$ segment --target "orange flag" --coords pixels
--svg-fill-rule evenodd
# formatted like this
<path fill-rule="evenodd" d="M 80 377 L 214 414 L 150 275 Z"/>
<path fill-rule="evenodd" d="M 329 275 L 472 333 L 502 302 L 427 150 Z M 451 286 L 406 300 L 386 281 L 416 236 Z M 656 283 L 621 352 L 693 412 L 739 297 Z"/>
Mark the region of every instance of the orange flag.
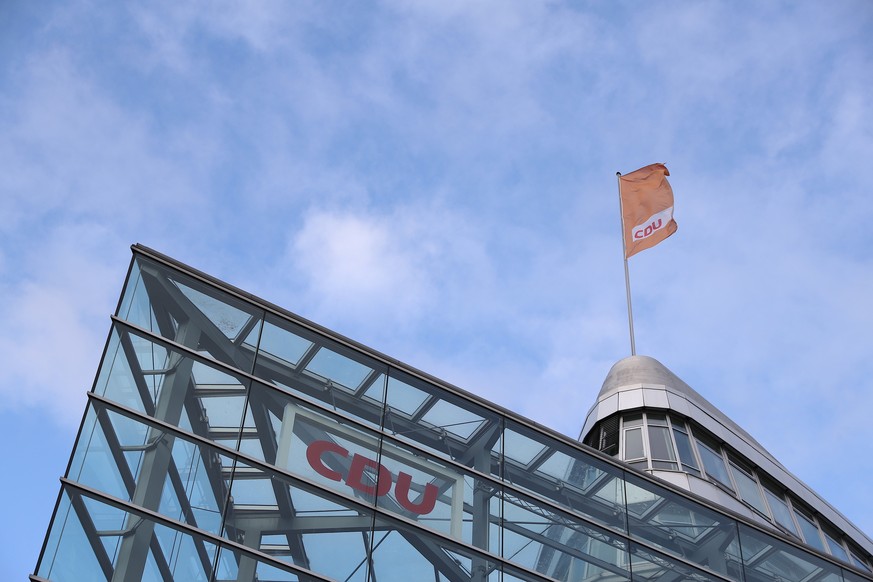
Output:
<path fill-rule="evenodd" d="M 673 218 L 673 194 L 672 189 L 666 178 L 670 173 L 664 164 L 656 163 L 619 177 L 623 227 L 625 240 L 625 257 L 628 258 L 641 251 L 654 246 L 677 231 L 677 224 Z"/>

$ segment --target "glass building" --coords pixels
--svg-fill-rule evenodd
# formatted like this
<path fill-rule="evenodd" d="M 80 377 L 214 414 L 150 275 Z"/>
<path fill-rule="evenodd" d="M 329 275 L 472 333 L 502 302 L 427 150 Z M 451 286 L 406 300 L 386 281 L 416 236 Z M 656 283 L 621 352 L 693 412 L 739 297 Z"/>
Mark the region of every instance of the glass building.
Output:
<path fill-rule="evenodd" d="M 656 361 L 639 356 L 620 361 L 610 373 L 583 429 L 583 444 L 465 392 L 137 244 L 128 276 L 34 575 L 32 581 L 286 581 L 337 580 L 346 582 L 563 581 L 871 581 L 872 541 L 783 468 L 749 436 Z"/>

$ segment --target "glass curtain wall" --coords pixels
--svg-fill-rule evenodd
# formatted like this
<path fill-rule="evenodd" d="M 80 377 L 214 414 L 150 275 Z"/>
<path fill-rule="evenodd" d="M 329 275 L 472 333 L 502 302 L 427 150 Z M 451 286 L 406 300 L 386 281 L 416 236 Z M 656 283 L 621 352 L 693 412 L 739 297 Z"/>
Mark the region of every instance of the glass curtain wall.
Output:
<path fill-rule="evenodd" d="M 400 581 L 787 580 L 873 580 L 661 486 L 572 441 L 402 366 L 274 307 L 140 248 L 133 262 L 33 580 L 287 580 Z M 662 453 L 664 463 L 690 463 L 681 455 Z M 663 422 L 661 441 L 667 442 L 670 424 Z"/>

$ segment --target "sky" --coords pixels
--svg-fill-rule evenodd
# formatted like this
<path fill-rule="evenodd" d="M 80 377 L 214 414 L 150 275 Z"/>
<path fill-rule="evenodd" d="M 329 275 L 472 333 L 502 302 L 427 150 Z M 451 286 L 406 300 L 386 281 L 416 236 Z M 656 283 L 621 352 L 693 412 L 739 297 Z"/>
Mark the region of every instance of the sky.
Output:
<path fill-rule="evenodd" d="M 15 524 L 0 546 L 0 578 L 21 579 L 33 572 L 130 260 L 130 244 L 141 243 L 567 435 L 576 436 L 611 365 L 629 354 L 616 176 L 661 161 L 670 168 L 678 233 L 630 260 L 637 352 L 655 357 L 758 439 L 778 460 L 870 535 L 873 531 L 870 444 L 873 440 L 873 307 L 873 4 L 867 0 L 595 2 L 497 0 L 177 2 L 48 1 L 0 1 L 0 334 L 0 450 L 7 475 L 0 483 L 5 519 Z"/>

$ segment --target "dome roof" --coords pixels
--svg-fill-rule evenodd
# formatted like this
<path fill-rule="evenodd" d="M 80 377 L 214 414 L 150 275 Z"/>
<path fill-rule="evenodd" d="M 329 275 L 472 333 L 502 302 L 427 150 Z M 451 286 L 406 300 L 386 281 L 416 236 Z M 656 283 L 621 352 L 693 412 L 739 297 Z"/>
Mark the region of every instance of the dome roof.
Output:
<path fill-rule="evenodd" d="M 597 398 L 598 404 L 613 395 L 625 391 L 643 388 L 654 388 L 664 390 L 687 401 L 692 406 L 687 411 L 682 407 L 674 407 L 672 404 L 666 407 L 693 418 L 705 425 L 711 425 L 706 420 L 713 421 L 739 437 L 774 462 L 778 462 L 769 452 L 748 433 L 655 358 L 642 355 L 634 355 L 620 360 L 613 365 L 604 381 Z M 702 412 L 708 419 L 700 418 Z M 618 409 L 627 409 L 620 405 Z M 722 435 L 722 430 L 716 433 Z"/>

